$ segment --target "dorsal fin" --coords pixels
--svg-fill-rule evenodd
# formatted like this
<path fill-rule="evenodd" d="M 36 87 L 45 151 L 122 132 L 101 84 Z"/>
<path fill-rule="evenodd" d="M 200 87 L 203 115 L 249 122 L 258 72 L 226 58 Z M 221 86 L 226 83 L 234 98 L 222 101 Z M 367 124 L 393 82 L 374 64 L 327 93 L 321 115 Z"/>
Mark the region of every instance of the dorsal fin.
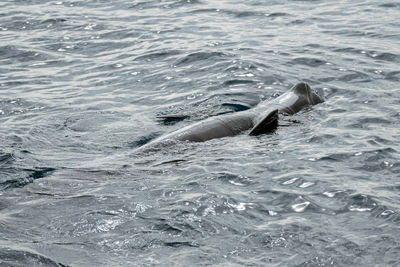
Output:
<path fill-rule="evenodd" d="M 273 109 L 275 110 L 270 111 L 263 116 L 263 118 L 257 122 L 250 132 L 249 135 L 258 135 L 271 132 L 271 131 L 275 130 L 278 124 L 278 109 Z"/>

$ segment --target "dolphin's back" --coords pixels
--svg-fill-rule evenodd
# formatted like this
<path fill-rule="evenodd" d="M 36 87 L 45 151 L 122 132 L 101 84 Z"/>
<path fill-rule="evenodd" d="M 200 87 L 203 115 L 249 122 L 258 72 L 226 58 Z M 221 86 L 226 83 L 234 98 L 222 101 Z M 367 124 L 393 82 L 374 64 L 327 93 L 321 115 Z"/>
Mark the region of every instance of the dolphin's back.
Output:
<path fill-rule="evenodd" d="M 244 111 L 233 114 L 219 116 L 213 117 L 207 119 L 185 127 L 162 137 L 163 140 L 168 140 L 168 139 L 181 141 L 185 141 L 200 142 L 212 139 L 217 138 L 228 136 L 233 136 L 238 134 L 243 131 L 247 130 L 253 127 L 253 121 L 249 116 L 251 115 Z"/>

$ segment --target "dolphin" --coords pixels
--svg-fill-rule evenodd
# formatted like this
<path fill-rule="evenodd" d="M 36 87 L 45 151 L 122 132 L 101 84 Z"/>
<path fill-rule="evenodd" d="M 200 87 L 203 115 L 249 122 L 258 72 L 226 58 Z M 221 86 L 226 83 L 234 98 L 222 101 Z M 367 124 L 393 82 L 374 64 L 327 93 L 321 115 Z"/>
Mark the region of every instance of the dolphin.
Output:
<path fill-rule="evenodd" d="M 278 113 L 293 115 L 306 106 L 315 105 L 325 101 L 313 91 L 307 83 L 302 82 L 297 84 L 280 96 L 272 100 L 260 102 L 255 108 L 231 114 L 220 115 L 203 120 L 187 126 L 155 139 L 141 147 L 140 150 L 150 148 L 162 144 L 167 144 L 173 142 L 180 141 L 203 142 L 211 139 L 237 135 L 245 131 L 250 130 L 248 135 L 259 135 L 273 131 L 278 126 Z"/>

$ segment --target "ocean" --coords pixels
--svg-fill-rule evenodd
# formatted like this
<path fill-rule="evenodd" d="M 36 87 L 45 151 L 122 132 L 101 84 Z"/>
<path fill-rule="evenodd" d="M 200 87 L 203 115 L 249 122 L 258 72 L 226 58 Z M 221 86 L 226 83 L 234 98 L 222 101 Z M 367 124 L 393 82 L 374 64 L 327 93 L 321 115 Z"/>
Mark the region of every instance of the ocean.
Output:
<path fill-rule="evenodd" d="M 400 2 L 393 0 L 338 0 L 272 0 L 268 1 L 210 0 L 89 0 L 85 1 L 3 0 L 0 4 L 0 266 L 400 266 Z M 153 151 L 137 153 L 138 148 L 162 135 L 212 116 L 244 111 L 265 100 L 273 99 L 301 81 L 306 82 L 325 99 L 324 103 L 309 107 L 292 116 L 280 116 L 277 131 L 253 137 L 245 133 L 199 143 L 182 142 Z M 159 118 L 171 115 L 180 117 L 173 120 Z"/>

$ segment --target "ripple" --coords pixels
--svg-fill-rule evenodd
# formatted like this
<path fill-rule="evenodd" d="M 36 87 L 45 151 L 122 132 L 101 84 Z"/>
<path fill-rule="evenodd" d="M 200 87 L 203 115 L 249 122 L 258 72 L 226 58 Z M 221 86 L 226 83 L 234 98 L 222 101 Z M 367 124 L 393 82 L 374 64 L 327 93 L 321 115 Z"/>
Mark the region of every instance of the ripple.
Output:
<path fill-rule="evenodd" d="M 216 176 L 215 180 L 216 179 L 223 182 L 231 184 L 237 186 L 246 186 L 250 185 L 254 183 L 251 179 L 247 177 L 242 175 L 238 175 L 231 173 L 225 172 L 227 173 L 220 173 L 213 175 L 213 177 Z"/>
<path fill-rule="evenodd" d="M 300 58 L 296 58 L 290 62 L 290 64 L 307 65 L 305 66 L 316 67 L 321 66 L 326 64 L 326 61 L 316 58 L 298 57 Z"/>
<path fill-rule="evenodd" d="M 365 50 L 359 49 L 352 47 L 348 47 L 344 48 L 337 48 L 333 49 L 334 52 L 341 53 L 347 53 L 366 56 L 366 57 L 380 60 L 392 62 L 398 62 L 400 59 L 400 55 L 395 54 L 388 52 L 381 52 L 373 50 Z"/>
<path fill-rule="evenodd" d="M 289 185 L 294 183 L 300 179 L 296 177 L 291 179 L 290 179 L 282 183 L 284 185 Z"/>
<path fill-rule="evenodd" d="M 378 207 L 374 209 L 372 213 L 375 217 L 386 220 L 396 220 L 399 214 L 392 209 L 389 208 L 382 205 L 379 205 Z"/>
<path fill-rule="evenodd" d="M 4 153 L 0 152 L 0 166 L 5 167 L 3 166 L 8 165 L 15 160 L 14 157 L 12 153 Z"/>
<path fill-rule="evenodd" d="M 195 5 L 203 3 L 199 0 L 178 0 L 176 1 L 172 1 L 172 3 L 165 3 L 161 2 L 158 4 L 157 2 L 153 1 L 139 1 L 136 3 L 128 7 L 131 9 L 136 9 L 141 10 L 150 9 L 154 9 L 155 7 L 159 8 L 170 9 L 176 9 L 181 7 Z"/>
<path fill-rule="evenodd" d="M 68 266 L 58 262 L 57 262 L 50 258 L 38 253 L 31 250 L 18 250 L 6 247 L 2 247 L 0 250 L 0 256 L 2 263 L 8 266 L 13 266 L 17 263 L 22 266 L 55 266 L 59 267 Z"/>
<path fill-rule="evenodd" d="M 197 9 L 189 12 L 192 14 L 197 14 L 208 13 L 212 13 L 219 12 L 220 10 L 216 8 L 200 8 L 202 9 Z"/>
<path fill-rule="evenodd" d="M 275 190 L 274 191 L 268 190 L 260 190 L 256 193 L 267 196 L 271 200 L 261 202 L 257 209 L 259 210 L 271 214 L 270 210 L 273 210 L 274 217 L 277 214 L 282 214 L 295 212 L 298 213 L 305 213 L 303 212 L 326 214 L 336 214 L 335 208 L 331 208 L 319 205 L 316 200 L 310 197 L 307 197 L 301 194 Z M 299 186 L 300 190 L 303 190 L 304 187 Z"/>
<path fill-rule="evenodd" d="M 252 80 L 251 80 L 231 79 L 233 80 L 224 81 L 223 83 L 223 87 L 235 86 L 237 85 L 248 84 L 252 84 L 256 82 Z"/>
<path fill-rule="evenodd" d="M 164 245 L 168 247 L 175 247 L 173 248 L 182 247 L 199 247 L 199 245 L 194 242 L 190 241 L 176 241 L 174 242 L 164 242 Z"/>
<path fill-rule="evenodd" d="M 348 202 L 346 208 L 350 211 L 355 211 L 362 212 L 371 211 L 376 208 L 378 204 L 369 196 L 360 194 L 356 194 L 356 195 L 351 196 L 348 198 Z"/>
<path fill-rule="evenodd" d="M 307 207 L 312 203 L 308 201 L 303 201 L 305 202 L 302 202 L 294 204 L 291 206 L 294 211 L 297 212 L 304 212 Z"/>
<path fill-rule="evenodd" d="M 334 140 L 338 137 L 336 135 L 328 134 L 321 134 L 317 136 L 315 135 L 313 135 L 308 141 L 308 142 L 313 143 L 321 143 L 328 142 L 330 140 Z M 332 112 L 338 113 L 342 113 L 345 111 L 343 110 L 334 110 Z"/>
<path fill-rule="evenodd" d="M 400 8 L 400 3 L 394 2 L 390 2 L 392 3 L 388 3 L 380 4 L 379 7 L 392 8 Z"/>
<path fill-rule="evenodd" d="M 22 17 L 17 18 L 13 17 L 15 18 L 10 22 L 3 24 L 3 27 L 11 31 L 27 31 L 32 30 L 36 28 L 35 23 L 36 25 L 37 21 L 35 22 L 33 21 L 29 21 L 27 17 L 21 18 Z"/>
<path fill-rule="evenodd" d="M 360 116 L 355 120 L 357 121 L 350 124 L 346 126 L 354 129 L 367 128 L 367 129 L 372 126 L 385 125 L 389 125 L 393 122 L 384 118 L 378 117 L 370 117 Z"/>
<path fill-rule="evenodd" d="M 368 75 L 361 72 L 356 71 L 352 71 L 352 73 L 350 73 L 343 75 L 336 79 L 340 80 L 338 81 L 349 82 L 367 82 L 371 81 L 371 77 Z"/>
<path fill-rule="evenodd" d="M 230 57 L 228 54 L 220 52 L 195 52 L 182 57 L 176 61 L 175 61 L 174 65 L 179 66 L 192 64 L 198 62 L 198 61 L 215 60 L 225 59 Z"/>
<path fill-rule="evenodd" d="M 97 112 L 88 112 L 85 114 L 72 116 L 66 119 L 63 124 L 63 128 L 68 129 L 75 132 L 90 132 L 97 131 L 104 128 L 104 124 L 108 124 L 114 122 L 113 114 L 106 114 L 108 113 L 101 114 Z M 93 118 L 97 118 L 94 121 Z"/>
<path fill-rule="evenodd" d="M 396 82 L 400 81 L 400 71 L 392 71 L 385 74 L 385 79 L 392 81 L 396 81 Z"/>
<path fill-rule="evenodd" d="M 335 153 L 333 154 L 332 154 L 319 158 L 319 160 L 326 161 L 344 161 L 354 156 L 354 154 L 352 153 Z"/>
<path fill-rule="evenodd" d="M 0 182 L 0 191 L 8 190 L 23 187 L 33 182 L 38 179 L 46 177 L 52 174 L 56 169 L 52 168 L 45 168 L 29 169 L 25 169 L 21 170 L 13 168 L 9 168 L 7 172 L 13 173 L 13 172 L 17 173 L 21 173 L 21 171 L 26 172 L 27 176 L 20 178 L 15 179 L 10 179 Z"/>
<path fill-rule="evenodd" d="M 191 117 L 188 115 L 159 115 L 161 116 L 157 116 L 157 120 L 158 119 L 163 123 L 161 124 L 168 125 L 173 125 L 186 119 L 188 119 Z"/>
<path fill-rule="evenodd" d="M 0 99 L 0 119 L 3 115 L 5 117 L 14 115 L 30 113 L 31 112 L 37 112 L 45 109 L 46 107 L 45 105 L 31 102 L 20 98 L 16 98 L 18 99 Z"/>
<path fill-rule="evenodd" d="M 398 55 L 391 53 L 388 52 L 378 53 L 374 51 L 371 52 L 366 54 L 371 58 L 385 61 L 394 62 L 399 62 L 400 60 L 400 55 Z"/>
<path fill-rule="evenodd" d="M 5 63 L 15 63 L 15 61 L 19 62 L 24 63 L 32 61 L 44 61 L 52 58 L 50 56 L 45 54 L 42 52 L 29 50 L 25 48 L 21 47 L 13 46 L 8 45 L 10 46 L 0 46 L 0 60 L 4 62 Z"/>
<path fill-rule="evenodd" d="M 392 122 L 392 121 L 384 119 L 380 117 L 369 117 L 367 118 L 363 118 L 359 119 L 359 122 L 362 124 L 371 124 L 369 123 L 378 124 L 391 124 Z"/>
<path fill-rule="evenodd" d="M 322 193 L 322 195 L 323 195 L 329 198 L 339 197 L 340 198 L 346 197 L 350 192 L 351 194 L 351 191 L 338 190 L 334 190 L 332 191 L 327 191 Z"/>
<path fill-rule="evenodd" d="M 258 17 L 262 17 L 275 18 L 290 16 L 290 14 L 283 12 L 278 12 L 268 13 L 256 11 L 246 11 L 228 10 L 224 10 L 219 9 L 215 10 L 211 10 L 209 11 L 215 12 L 224 13 L 228 15 L 233 16 L 236 18 Z"/>
<path fill-rule="evenodd" d="M 159 60 L 163 59 L 180 54 L 180 51 L 178 50 L 170 50 L 166 51 L 156 51 L 147 53 L 136 57 L 135 60 L 140 61 L 148 61 Z"/>
<path fill-rule="evenodd" d="M 41 23 L 46 24 L 53 24 L 51 25 L 57 24 L 61 24 L 67 21 L 67 19 L 61 18 L 50 18 L 52 19 L 47 19 L 42 21 Z"/>

